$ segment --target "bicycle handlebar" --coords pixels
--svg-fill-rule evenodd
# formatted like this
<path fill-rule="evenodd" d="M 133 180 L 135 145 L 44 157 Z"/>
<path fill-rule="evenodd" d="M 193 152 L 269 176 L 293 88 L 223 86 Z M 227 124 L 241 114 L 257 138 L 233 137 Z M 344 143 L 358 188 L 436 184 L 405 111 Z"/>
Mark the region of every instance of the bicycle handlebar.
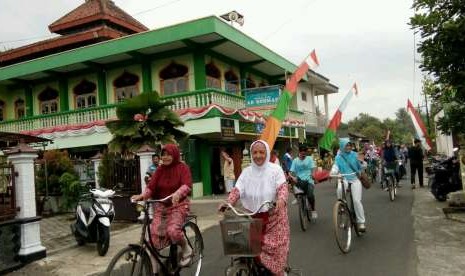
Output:
<path fill-rule="evenodd" d="M 152 199 L 144 200 L 144 202 L 148 204 L 149 203 L 151 203 L 164 202 L 173 197 L 173 194 L 170 195 L 162 199 Z M 137 201 L 130 199 L 131 203 L 137 203 Z"/>
<path fill-rule="evenodd" d="M 331 175 L 331 174 L 329 175 L 330 177 L 341 178 L 344 176 L 354 175 L 357 173 L 355 172 L 347 174 L 343 174 Z"/>
<path fill-rule="evenodd" d="M 233 211 L 237 216 L 244 217 L 248 217 L 252 216 L 256 214 L 260 211 L 262 207 L 266 206 L 270 207 L 274 207 L 276 204 L 275 202 L 269 201 L 265 201 L 265 202 L 261 204 L 259 208 L 254 212 L 250 213 L 247 213 L 242 211 L 238 211 L 234 206 L 229 203 L 226 203 L 227 207 Z"/>

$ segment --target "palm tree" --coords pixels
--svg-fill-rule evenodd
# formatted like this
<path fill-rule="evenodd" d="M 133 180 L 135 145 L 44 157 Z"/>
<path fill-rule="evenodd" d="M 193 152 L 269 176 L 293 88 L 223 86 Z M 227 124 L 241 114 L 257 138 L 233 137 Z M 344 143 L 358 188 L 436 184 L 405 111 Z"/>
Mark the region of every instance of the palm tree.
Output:
<path fill-rule="evenodd" d="M 118 119 L 106 122 L 107 127 L 113 135 L 113 137 L 108 146 L 110 151 L 123 153 L 130 152 L 135 152 L 140 149 L 144 144 L 154 148 L 161 143 L 175 142 L 176 140 L 188 136 L 185 132 L 181 131 L 175 128 L 185 125 L 178 115 L 178 114 L 168 108 L 175 102 L 161 99 L 157 92 L 150 92 L 148 93 L 143 93 L 126 101 L 117 107 L 116 114 Z"/>

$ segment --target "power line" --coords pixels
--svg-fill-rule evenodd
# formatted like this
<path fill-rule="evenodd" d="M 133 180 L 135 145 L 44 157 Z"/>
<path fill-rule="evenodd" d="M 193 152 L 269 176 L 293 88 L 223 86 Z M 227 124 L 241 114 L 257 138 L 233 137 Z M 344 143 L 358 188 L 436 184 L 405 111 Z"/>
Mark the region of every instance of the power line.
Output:
<path fill-rule="evenodd" d="M 134 16 L 149 12 L 157 9 L 171 5 L 177 2 L 181 1 L 183 0 L 173 0 L 175 1 L 168 2 L 155 7 L 138 12 L 133 14 L 132 16 Z"/>
<path fill-rule="evenodd" d="M 268 40 L 269 38 L 273 36 L 278 32 L 286 25 L 293 21 L 297 18 L 300 18 L 300 16 L 292 15 L 280 25 L 273 31 L 265 36 L 264 39 L 264 40 Z M 316 2 L 318 0 L 313 0 L 315 1 L 310 1 L 303 5 L 298 15 L 300 15 L 304 13 L 310 5 Z"/>

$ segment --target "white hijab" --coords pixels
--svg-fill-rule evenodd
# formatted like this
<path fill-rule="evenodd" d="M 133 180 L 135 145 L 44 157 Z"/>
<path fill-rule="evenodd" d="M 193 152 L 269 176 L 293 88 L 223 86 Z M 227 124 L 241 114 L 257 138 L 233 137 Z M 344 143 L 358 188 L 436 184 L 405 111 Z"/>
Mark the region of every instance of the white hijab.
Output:
<path fill-rule="evenodd" d="M 266 201 L 277 201 L 276 196 L 277 188 L 282 184 L 287 182 L 281 167 L 273 163 L 269 162 L 270 156 L 270 149 L 268 144 L 262 140 L 258 140 L 253 142 L 250 148 L 250 153 L 252 153 L 252 149 L 257 142 L 265 145 L 266 151 L 266 155 L 264 163 L 260 166 L 256 164 L 252 157 L 252 164 L 243 170 L 236 183 L 236 186 L 240 193 L 240 197 L 243 207 L 250 211 L 254 212 Z M 268 208 L 263 207 L 260 211 L 262 212 L 267 211 Z"/>

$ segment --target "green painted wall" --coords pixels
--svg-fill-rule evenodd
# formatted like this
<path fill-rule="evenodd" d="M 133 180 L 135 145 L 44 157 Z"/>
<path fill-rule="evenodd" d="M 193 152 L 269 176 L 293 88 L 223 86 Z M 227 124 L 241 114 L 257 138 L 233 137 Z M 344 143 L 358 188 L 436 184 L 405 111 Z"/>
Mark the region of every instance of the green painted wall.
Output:
<path fill-rule="evenodd" d="M 144 61 L 142 64 L 142 76 L 143 88 L 142 92 L 144 93 L 151 92 L 153 91 L 152 84 L 152 66 L 150 61 Z"/>
<path fill-rule="evenodd" d="M 205 64 L 206 66 L 205 60 L 205 56 L 203 52 L 199 50 L 196 50 L 193 55 L 194 59 L 194 67 L 195 85 L 195 89 L 198 90 L 206 88 L 206 75 Z"/>
<path fill-rule="evenodd" d="M 108 102 L 108 94 L 107 87 L 106 72 L 102 70 L 103 71 L 101 71 L 97 73 L 98 81 L 98 105 L 106 105 Z"/>
<path fill-rule="evenodd" d="M 24 88 L 25 102 L 26 108 L 25 106 L 26 112 L 26 117 L 32 117 L 34 114 L 34 104 L 32 87 L 28 86 Z"/>
<path fill-rule="evenodd" d="M 69 106 L 70 100 L 70 94 L 68 88 L 68 80 L 65 78 L 60 78 L 58 82 L 59 84 L 59 95 L 60 111 L 62 112 L 70 110 L 70 104 Z"/>
<path fill-rule="evenodd" d="M 203 185 L 203 191 L 204 195 L 211 195 L 212 193 L 211 167 L 211 155 L 212 155 L 210 147 L 207 141 L 200 141 L 199 144 L 199 151 L 198 155 L 200 158 L 200 167 L 201 177 Z"/>

